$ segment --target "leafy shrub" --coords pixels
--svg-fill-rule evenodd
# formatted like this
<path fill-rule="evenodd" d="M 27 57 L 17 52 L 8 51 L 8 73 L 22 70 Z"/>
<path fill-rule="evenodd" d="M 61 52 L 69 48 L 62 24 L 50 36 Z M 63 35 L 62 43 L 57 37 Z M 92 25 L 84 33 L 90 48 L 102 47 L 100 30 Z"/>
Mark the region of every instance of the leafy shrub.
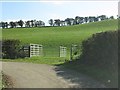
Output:
<path fill-rule="evenodd" d="M 118 62 L 120 65 L 120 61 L 118 61 L 118 55 L 120 55 L 120 52 L 118 50 L 119 45 L 118 42 L 120 42 L 120 37 L 118 37 L 120 34 L 120 30 L 116 31 L 112 31 L 99 33 L 93 35 L 93 36 L 86 40 L 82 42 L 82 53 L 78 61 L 79 61 L 80 65 L 84 65 L 84 67 L 89 67 L 88 69 L 90 72 L 90 74 L 103 82 L 109 87 L 118 87 Z M 110 81 L 110 82 L 107 81 L 111 80 Z"/>
<path fill-rule="evenodd" d="M 26 53 L 22 50 L 24 49 L 20 50 L 19 50 L 18 54 L 18 58 L 25 58 L 26 57 Z"/>
<path fill-rule="evenodd" d="M 2 54 L 3 58 L 9 59 L 13 59 L 18 58 L 20 57 L 20 53 L 22 53 L 18 51 L 20 51 L 20 41 L 18 40 L 10 39 L 6 39 L 8 40 L 3 40 L 2 43 Z"/>
<path fill-rule="evenodd" d="M 98 67 L 107 68 L 111 69 L 116 70 L 118 62 L 118 31 L 109 31 L 111 32 L 98 33 L 93 35 L 92 37 L 85 41 L 83 41 L 82 45 L 82 49 L 81 62 L 86 64 L 89 65 L 94 65 Z"/>

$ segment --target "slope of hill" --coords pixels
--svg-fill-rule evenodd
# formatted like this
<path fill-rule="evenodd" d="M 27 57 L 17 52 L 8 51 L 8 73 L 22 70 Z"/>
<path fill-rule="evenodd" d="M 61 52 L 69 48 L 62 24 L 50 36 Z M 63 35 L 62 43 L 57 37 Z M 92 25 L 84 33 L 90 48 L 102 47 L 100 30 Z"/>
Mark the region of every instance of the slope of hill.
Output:
<path fill-rule="evenodd" d="M 57 56 L 59 54 L 58 50 L 60 45 L 66 46 L 68 49 L 68 53 L 70 48 L 71 44 L 79 44 L 84 40 L 91 36 L 91 35 L 95 33 L 102 32 L 109 30 L 116 30 L 118 27 L 118 21 L 116 20 L 107 20 L 105 21 L 95 22 L 86 24 L 70 26 L 60 27 L 49 27 L 33 28 L 24 28 L 2 29 L 2 34 L 3 39 L 17 39 L 21 40 L 23 44 L 27 44 L 32 43 L 42 44 L 44 47 L 44 53 L 45 51 L 46 55 L 50 55 Z M 52 55 L 51 53 L 52 51 Z"/>

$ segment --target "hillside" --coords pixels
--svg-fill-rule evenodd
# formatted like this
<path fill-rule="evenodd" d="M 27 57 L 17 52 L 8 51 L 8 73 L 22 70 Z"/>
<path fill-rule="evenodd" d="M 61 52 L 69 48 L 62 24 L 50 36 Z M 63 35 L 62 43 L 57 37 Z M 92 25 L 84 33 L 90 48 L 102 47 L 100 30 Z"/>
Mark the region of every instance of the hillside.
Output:
<path fill-rule="evenodd" d="M 70 48 L 71 44 L 79 44 L 84 40 L 91 36 L 91 35 L 95 33 L 102 32 L 109 30 L 116 30 L 118 27 L 117 23 L 119 22 L 116 20 L 105 20 L 107 21 L 103 21 L 91 23 L 79 25 L 70 26 L 60 27 L 49 27 L 33 28 L 24 28 L 2 29 L 2 38 L 5 39 L 17 39 L 21 40 L 23 44 L 35 43 L 42 44 L 44 47 L 44 51 L 46 55 L 58 56 L 59 52 L 58 52 L 60 44 L 61 45 L 66 46 L 68 49 L 69 51 L 69 46 Z"/>

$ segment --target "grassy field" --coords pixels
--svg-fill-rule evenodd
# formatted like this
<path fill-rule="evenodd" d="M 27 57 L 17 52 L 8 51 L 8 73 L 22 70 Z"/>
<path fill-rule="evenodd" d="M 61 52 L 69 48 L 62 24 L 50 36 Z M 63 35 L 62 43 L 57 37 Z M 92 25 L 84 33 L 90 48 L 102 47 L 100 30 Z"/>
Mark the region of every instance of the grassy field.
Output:
<path fill-rule="evenodd" d="M 68 68 L 71 69 L 76 70 L 76 71 L 84 73 L 92 77 L 97 79 L 106 84 L 109 83 L 106 81 L 105 83 L 104 80 L 108 79 L 112 80 L 112 77 L 114 77 L 114 76 L 110 77 L 108 72 L 104 70 L 98 69 L 94 69 L 94 67 L 92 66 L 84 67 L 84 65 L 78 65 L 77 62 L 69 64 L 65 63 L 64 62 L 69 59 L 70 52 L 70 48 L 71 44 L 75 44 L 80 45 L 82 42 L 84 40 L 91 36 L 92 34 L 107 31 L 114 30 L 118 29 L 118 21 L 116 20 L 106 20 L 108 21 L 103 21 L 91 23 L 79 25 L 70 26 L 60 27 L 50 27 L 32 28 L 20 28 L 6 29 L 2 29 L 2 38 L 5 39 L 17 39 L 21 40 L 22 44 L 27 44 L 31 43 L 42 44 L 43 46 L 44 52 L 44 56 L 46 57 L 36 57 L 21 59 L 9 60 L 11 59 L 3 60 L 5 61 L 22 62 L 38 63 L 43 64 L 58 65 L 63 64 L 63 66 Z M 59 46 L 61 45 L 66 46 L 68 50 L 67 56 L 66 58 L 62 58 L 58 57 L 59 55 Z M 106 75 L 102 79 L 100 78 L 102 75 Z M 91 68 L 94 71 L 90 71 Z M 95 73 L 97 74 L 94 74 Z"/>
<path fill-rule="evenodd" d="M 61 45 L 66 46 L 68 51 L 67 56 L 68 57 L 69 57 L 69 53 L 71 44 L 75 44 L 80 45 L 82 41 L 86 39 L 92 35 L 94 33 L 103 32 L 109 30 L 114 30 L 118 28 L 118 24 L 117 26 L 118 21 L 116 20 L 106 20 L 108 21 L 103 21 L 90 23 L 86 24 L 70 26 L 60 27 L 49 27 L 33 28 L 24 28 L 2 29 L 2 38 L 5 39 L 17 39 L 21 40 L 22 44 L 27 44 L 31 43 L 42 44 L 44 49 L 44 56 L 53 57 L 58 57 L 59 55 L 59 46 Z"/>

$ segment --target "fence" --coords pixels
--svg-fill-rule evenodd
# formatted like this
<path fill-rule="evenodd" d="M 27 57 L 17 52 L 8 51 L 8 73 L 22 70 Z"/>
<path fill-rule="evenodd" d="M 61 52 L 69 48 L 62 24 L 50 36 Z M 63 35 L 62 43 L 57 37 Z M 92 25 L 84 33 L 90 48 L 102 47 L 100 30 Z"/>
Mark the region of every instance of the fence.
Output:
<path fill-rule="evenodd" d="M 29 44 L 31 45 L 24 46 L 24 52 L 26 53 L 26 57 L 41 56 L 48 57 L 46 56 L 51 57 L 65 57 L 65 58 L 69 56 L 71 60 L 75 58 L 79 53 L 77 52 L 81 51 L 77 48 L 80 46 L 76 45 L 71 45 L 71 47 L 60 46 L 56 48 L 52 48 L 54 47 L 47 49 L 49 48 L 45 47 L 43 49 L 43 46 L 38 44 Z"/>
<path fill-rule="evenodd" d="M 60 52 L 59 50 L 60 54 L 60 57 L 66 57 L 67 52 L 67 48 L 62 46 L 60 46 Z"/>
<path fill-rule="evenodd" d="M 71 47 L 70 56 L 70 60 L 77 59 L 77 58 L 80 54 L 80 46 L 76 45 L 73 45 L 72 43 Z"/>
<path fill-rule="evenodd" d="M 42 56 L 42 49 L 43 51 L 42 45 L 36 44 L 30 44 L 30 57 L 35 56 Z"/>
<path fill-rule="evenodd" d="M 23 51 L 24 51 L 26 57 L 40 56 L 44 55 L 43 54 L 43 49 L 42 45 L 36 44 L 29 44 L 31 45 L 27 45 L 23 47 Z"/>
<path fill-rule="evenodd" d="M 53 47 L 49 47 L 45 45 L 44 44 L 43 51 L 43 56 L 46 57 L 59 57 L 59 46 L 57 47 L 58 46 Z"/>
<path fill-rule="evenodd" d="M 26 46 L 23 46 L 23 50 L 25 54 L 26 57 L 30 57 L 30 47 L 28 45 L 24 45 Z"/>

